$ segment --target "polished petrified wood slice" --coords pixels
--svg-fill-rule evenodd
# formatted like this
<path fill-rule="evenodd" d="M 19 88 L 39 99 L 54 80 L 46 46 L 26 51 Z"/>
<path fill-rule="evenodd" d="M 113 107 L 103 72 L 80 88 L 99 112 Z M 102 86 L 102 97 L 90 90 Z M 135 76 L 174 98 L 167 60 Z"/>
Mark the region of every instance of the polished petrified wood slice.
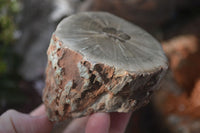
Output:
<path fill-rule="evenodd" d="M 167 60 L 159 43 L 150 35 L 139 27 L 111 14 L 103 12 L 85 12 L 70 16 L 61 21 L 53 35 L 47 52 L 48 56 L 48 63 L 46 73 L 46 86 L 44 90 L 43 98 L 49 117 L 52 121 L 57 121 L 69 118 L 77 118 L 97 112 L 127 112 L 132 111 L 148 103 L 153 91 L 157 88 L 160 81 L 164 75 L 168 67 Z"/>

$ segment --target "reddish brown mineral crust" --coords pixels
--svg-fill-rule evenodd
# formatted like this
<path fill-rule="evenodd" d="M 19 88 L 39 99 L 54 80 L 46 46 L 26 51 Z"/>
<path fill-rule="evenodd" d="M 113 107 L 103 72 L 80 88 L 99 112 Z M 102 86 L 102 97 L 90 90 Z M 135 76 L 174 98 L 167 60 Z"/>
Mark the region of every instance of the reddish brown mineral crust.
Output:
<path fill-rule="evenodd" d="M 62 42 L 54 34 L 47 52 L 48 56 L 48 66 L 46 72 L 46 85 L 43 96 L 43 100 L 47 108 L 49 118 L 53 121 L 58 121 L 63 120 L 67 118 L 75 118 L 84 116 L 96 112 L 127 112 L 132 111 L 148 103 L 151 95 L 154 90 L 157 86 L 164 72 L 162 68 L 156 71 L 150 73 L 143 74 L 139 74 L 131 73 L 127 71 L 123 70 L 119 70 L 113 67 L 103 64 L 98 63 L 94 64 L 84 59 L 82 55 L 68 48 L 64 47 Z"/>

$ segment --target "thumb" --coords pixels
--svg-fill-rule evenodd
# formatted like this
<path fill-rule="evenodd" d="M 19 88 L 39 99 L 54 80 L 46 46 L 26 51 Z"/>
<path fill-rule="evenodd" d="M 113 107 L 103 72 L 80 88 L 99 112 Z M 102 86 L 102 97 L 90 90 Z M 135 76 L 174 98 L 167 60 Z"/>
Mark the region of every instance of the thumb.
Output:
<path fill-rule="evenodd" d="M 88 120 L 86 127 L 86 128 L 85 132 L 88 133 L 107 133 L 109 132 L 110 124 L 110 115 L 107 113 L 94 113 L 96 114 L 92 114 Z"/>
<path fill-rule="evenodd" d="M 32 116 L 20 113 L 14 110 L 9 110 L 3 114 L 0 118 L 0 132 L 5 133 L 47 133 L 51 131 L 52 127 L 52 123 L 48 120 L 46 115 L 34 117 Z"/>

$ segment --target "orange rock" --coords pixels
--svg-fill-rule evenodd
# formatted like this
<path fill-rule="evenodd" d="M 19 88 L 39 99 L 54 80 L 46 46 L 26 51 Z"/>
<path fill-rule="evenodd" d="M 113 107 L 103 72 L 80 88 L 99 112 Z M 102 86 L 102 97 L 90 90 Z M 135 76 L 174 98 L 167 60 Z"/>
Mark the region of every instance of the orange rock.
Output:
<path fill-rule="evenodd" d="M 191 94 L 190 102 L 192 103 L 192 106 L 197 107 L 199 107 L 200 109 L 200 78 L 196 83 L 194 88 Z"/>
<path fill-rule="evenodd" d="M 196 82 L 195 86 L 192 90 L 191 95 L 188 95 L 186 91 L 184 91 L 179 88 L 168 79 L 169 81 L 170 82 L 164 81 L 166 82 L 154 97 L 154 103 L 156 108 L 162 115 L 167 127 L 173 132 L 171 133 L 184 133 L 186 130 L 190 133 L 196 133 L 200 132 L 200 79 Z"/>
<path fill-rule="evenodd" d="M 164 99 L 162 103 L 160 101 L 159 106 L 159 107 L 166 116 L 170 115 L 171 114 L 176 114 L 180 116 L 186 116 L 196 118 L 200 118 L 200 80 L 197 81 L 199 82 L 196 82 L 195 86 L 189 97 L 186 92 L 179 94 L 178 95 L 170 91 L 165 91 L 165 94 L 163 95 Z"/>
<path fill-rule="evenodd" d="M 190 93 L 196 81 L 200 76 L 200 60 L 199 62 L 200 56 L 200 46 L 199 41 L 197 36 L 191 35 L 185 35 L 183 36 L 179 36 L 173 39 L 163 43 L 163 48 L 167 55 L 169 59 L 170 63 L 170 67 L 176 80 L 179 85 Z"/>

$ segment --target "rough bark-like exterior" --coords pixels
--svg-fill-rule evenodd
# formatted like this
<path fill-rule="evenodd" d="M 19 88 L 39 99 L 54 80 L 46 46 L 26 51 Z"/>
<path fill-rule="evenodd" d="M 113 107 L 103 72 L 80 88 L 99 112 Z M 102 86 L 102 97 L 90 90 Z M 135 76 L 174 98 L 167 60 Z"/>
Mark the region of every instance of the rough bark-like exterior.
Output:
<path fill-rule="evenodd" d="M 47 54 L 48 54 L 48 63 L 46 73 L 46 85 L 43 96 L 43 100 L 47 108 L 48 115 L 51 121 L 58 121 L 63 120 L 67 118 L 75 118 L 85 116 L 95 112 L 127 112 L 132 111 L 148 103 L 152 93 L 156 88 L 164 74 L 166 69 L 162 68 L 151 71 L 153 72 L 139 73 L 131 73 L 127 71 L 118 69 L 104 64 L 93 64 L 85 59 L 81 54 L 63 46 L 63 43 L 53 34 L 51 41 Z"/>

